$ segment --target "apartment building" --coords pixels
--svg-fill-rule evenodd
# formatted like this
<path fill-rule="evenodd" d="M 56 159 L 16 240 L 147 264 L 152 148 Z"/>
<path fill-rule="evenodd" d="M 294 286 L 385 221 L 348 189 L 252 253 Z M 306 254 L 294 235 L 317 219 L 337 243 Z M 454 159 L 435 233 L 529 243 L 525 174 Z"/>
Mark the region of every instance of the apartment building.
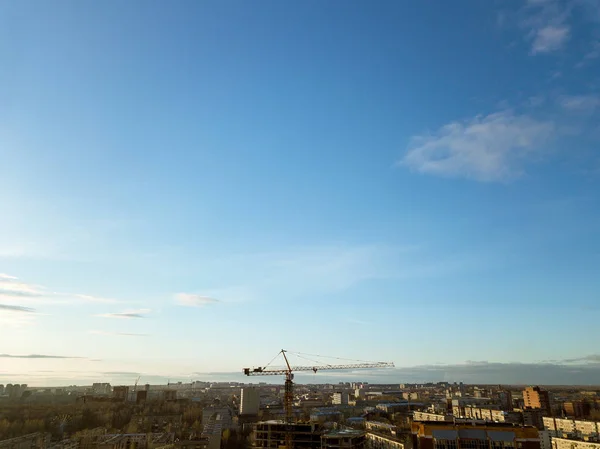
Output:
<path fill-rule="evenodd" d="M 526 388 L 523 392 L 524 407 L 527 408 L 538 409 L 543 409 L 546 413 L 550 413 L 551 409 L 550 397 L 548 391 L 544 390 L 537 386 L 531 386 Z"/>
<path fill-rule="evenodd" d="M 441 422 L 412 422 L 413 449 L 541 449 L 541 443 L 538 430 L 533 427 L 522 427 L 514 425 L 497 423 L 463 423 L 457 424 Z"/>
<path fill-rule="evenodd" d="M 348 405 L 349 403 L 349 394 L 346 392 L 334 392 L 332 396 L 332 404 L 335 405 Z"/>
<path fill-rule="evenodd" d="M 260 403 L 260 399 L 259 392 L 256 388 L 252 387 L 246 387 L 241 389 L 240 404 L 240 415 L 257 415 L 259 411 Z"/>
<path fill-rule="evenodd" d="M 445 414 L 428 413 L 430 412 L 412 411 L 413 417 L 413 421 L 442 421 L 451 422 L 454 420 L 452 415 Z"/>
<path fill-rule="evenodd" d="M 582 439 L 599 438 L 600 436 L 600 422 L 596 421 L 588 421 L 547 417 L 543 417 L 543 427 L 548 430 L 553 437 L 567 437 L 569 436 Z"/>
<path fill-rule="evenodd" d="M 344 428 L 342 429 L 337 429 L 321 434 L 321 449 L 364 449 L 367 441 L 366 436 L 364 431 L 353 429 Z"/>
<path fill-rule="evenodd" d="M 582 441 L 560 438 L 552 438 L 552 449 L 600 449 L 600 442 Z"/>

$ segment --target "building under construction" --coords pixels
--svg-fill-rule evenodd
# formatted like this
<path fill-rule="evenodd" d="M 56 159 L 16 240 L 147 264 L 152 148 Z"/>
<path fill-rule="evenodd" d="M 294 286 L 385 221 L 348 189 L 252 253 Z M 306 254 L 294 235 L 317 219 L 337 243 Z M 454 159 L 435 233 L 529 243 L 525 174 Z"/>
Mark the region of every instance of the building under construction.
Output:
<path fill-rule="evenodd" d="M 291 439 L 293 449 L 363 449 L 366 444 L 366 433 L 360 430 L 343 428 L 341 429 L 326 429 L 319 424 L 313 423 L 305 423 L 287 424 L 282 421 L 271 420 L 257 423 L 256 425 L 254 446 L 258 448 L 271 449 L 278 449 L 286 445 L 286 433 L 289 432 Z"/>

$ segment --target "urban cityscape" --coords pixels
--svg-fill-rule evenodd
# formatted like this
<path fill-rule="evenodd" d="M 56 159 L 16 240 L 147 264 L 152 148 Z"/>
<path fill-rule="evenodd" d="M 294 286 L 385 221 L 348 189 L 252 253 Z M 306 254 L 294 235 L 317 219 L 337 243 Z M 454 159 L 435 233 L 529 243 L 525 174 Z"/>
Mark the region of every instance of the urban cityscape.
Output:
<path fill-rule="evenodd" d="M 600 0 L 0 0 L 0 449 L 600 449 Z"/>
<path fill-rule="evenodd" d="M 131 385 L 112 386 L 108 383 L 95 383 L 89 386 L 67 386 L 59 388 L 37 388 L 22 384 L 0 385 L 0 449 L 248 449 L 255 448 L 274 449 L 286 447 L 301 449 L 425 449 L 452 448 L 495 449 L 600 449 L 600 387 L 489 385 L 472 385 L 444 382 L 420 384 L 373 384 L 358 382 L 340 382 L 336 384 L 294 384 L 289 411 L 285 405 L 287 387 L 278 382 L 241 383 L 199 381 L 161 385 L 142 384 L 139 378 Z"/>

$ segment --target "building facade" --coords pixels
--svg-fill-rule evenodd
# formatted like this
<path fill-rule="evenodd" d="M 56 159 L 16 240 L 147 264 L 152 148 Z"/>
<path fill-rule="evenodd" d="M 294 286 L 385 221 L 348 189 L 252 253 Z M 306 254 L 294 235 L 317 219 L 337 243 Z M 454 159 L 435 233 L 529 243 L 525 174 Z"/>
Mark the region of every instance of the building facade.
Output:
<path fill-rule="evenodd" d="M 493 423 L 478 424 L 472 423 L 455 424 L 438 422 L 414 422 L 412 425 L 413 449 L 541 449 L 540 439 L 538 429 L 531 427 L 524 427 Z"/>
<path fill-rule="evenodd" d="M 537 386 L 527 387 L 523 392 L 524 407 L 527 408 L 538 409 L 543 409 L 546 413 L 550 413 L 551 409 L 550 397 L 548 391 L 544 390 Z"/>
<path fill-rule="evenodd" d="M 600 449 L 600 442 L 585 441 L 581 441 L 569 439 L 557 438 L 552 438 L 552 449 Z"/>
<path fill-rule="evenodd" d="M 344 429 L 333 430 L 322 434 L 321 437 L 321 449 L 365 449 L 367 439 L 364 431 L 344 428 Z"/>
<path fill-rule="evenodd" d="M 260 398 L 259 393 L 257 389 L 252 387 L 246 387 L 241 389 L 240 404 L 240 415 L 257 415 L 259 411 L 260 403 Z"/>
<path fill-rule="evenodd" d="M 332 396 L 332 404 L 335 405 L 348 405 L 349 401 L 349 394 L 346 392 L 334 392 Z"/>

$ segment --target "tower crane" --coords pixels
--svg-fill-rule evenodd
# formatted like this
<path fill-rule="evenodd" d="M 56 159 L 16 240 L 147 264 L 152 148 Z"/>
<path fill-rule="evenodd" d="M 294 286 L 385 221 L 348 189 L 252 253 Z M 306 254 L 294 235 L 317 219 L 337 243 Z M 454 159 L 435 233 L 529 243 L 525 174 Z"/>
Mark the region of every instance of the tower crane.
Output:
<path fill-rule="evenodd" d="M 293 399 L 293 380 L 294 376 L 293 372 L 304 371 L 311 371 L 315 373 L 322 370 L 334 370 L 361 369 L 394 367 L 394 364 L 390 362 L 365 362 L 348 364 L 332 365 L 331 364 L 307 366 L 291 366 L 286 353 L 289 352 L 283 349 L 276 356 L 282 355 L 285 362 L 285 367 L 281 369 L 268 369 L 268 365 L 263 367 L 253 368 L 244 368 L 243 373 L 248 376 L 281 375 L 285 375 L 284 394 L 284 400 L 285 422 L 286 426 L 285 435 L 285 439 L 286 449 L 292 449 Z"/>

